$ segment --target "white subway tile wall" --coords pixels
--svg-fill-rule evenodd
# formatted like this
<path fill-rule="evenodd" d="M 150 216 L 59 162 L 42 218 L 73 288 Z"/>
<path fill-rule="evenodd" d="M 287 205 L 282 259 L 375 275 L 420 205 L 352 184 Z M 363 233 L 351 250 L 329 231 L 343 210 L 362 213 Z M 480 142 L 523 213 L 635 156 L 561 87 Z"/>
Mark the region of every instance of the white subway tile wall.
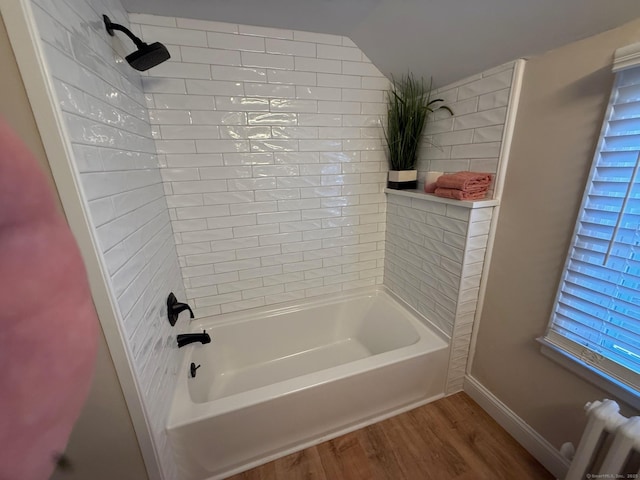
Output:
<path fill-rule="evenodd" d="M 453 393 L 462 389 L 471 336 L 493 207 L 470 208 L 449 204 L 432 202 L 428 197 L 421 199 L 389 194 L 388 201 L 384 284 L 415 309 L 429 319 L 451 338 L 451 350 L 446 392 Z"/>
<path fill-rule="evenodd" d="M 103 256 L 111 287 L 117 301 L 120 325 L 127 338 L 126 346 L 143 396 L 143 403 L 166 479 L 178 478 L 165 433 L 165 428 L 180 357 L 175 341 L 176 329 L 171 329 L 166 318 L 166 297 L 171 290 L 184 300 L 184 292 L 152 134 L 139 75 L 120 60 L 112 45 L 119 45 L 119 40 L 111 38 L 104 29 L 101 16 L 106 13 L 114 22 L 128 24 L 127 14 L 118 0 L 35 0 L 32 4 L 49 69 L 73 148 L 74 161 L 79 174 L 81 187 Z M 129 52 L 134 46 L 125 37 L 120 47 Z M 199 33 L 206 39 L 203 32 L 192 32 L 192 43 L 197 43 Z M 165 33 L 174 30 L 153 26 Z M 175 91 L 177 86 L 174 81 L 170 87 Z M 168 131 L 175 136 L 181 132 Z"/>
<path fill-rule="evenodd" d="M 465 235 L 468 225 L 468 209 L 450 206 L 442 203 L 390 194 L 388 198 L 385 268 L 385 285 L 450 336 L 452 332 L 465 248 L 453 239 L 459 234 Z"/>
<path fill-rule="evenodd" d="M 425 141 L 421 149 L 417 168 L 419 181 L 423 184 L 426 171 L 456 172 L 464 170 L 497 173 L 504 126 L 514 71 L 515 62 L 510 62 L 438 89 L 434 93 L 434 98 L 442 98 L 445 104 L 454 111 L 453 117 L 443 110 L 437 111 L 432 115 L 425 130 Z"/>
<path fill-rule="evenodd" d="M 389 82 L 347 37 L 164 17 L 131 14 L 130 21 L 146 40 L 161 41 L 178 54 L 163 66 L 152 69 L 142 81 L 150 103 L 150 116 L 161 164 L 161 170 L 188 299 L 194 305 L 197 318 L 382 283 L 384 258 L 386 197 L 383 192 L 387 169 L 380 123 Z"/>
<path fill-rule="evenodd" d="M 468 224 L 464 246 L 464 255 L 460 277 L 460 283 L 453 328 L 449 367 L 445 392 L 449 394 L 462 390 L 468 357 L 472 331 L 477 305 L 482 272 L 485 266 L 484 262 L 491 221 L 494 209 L 493 207 L 470 209 Z M 453 214 L 453 210 L 447 213 Z"/>

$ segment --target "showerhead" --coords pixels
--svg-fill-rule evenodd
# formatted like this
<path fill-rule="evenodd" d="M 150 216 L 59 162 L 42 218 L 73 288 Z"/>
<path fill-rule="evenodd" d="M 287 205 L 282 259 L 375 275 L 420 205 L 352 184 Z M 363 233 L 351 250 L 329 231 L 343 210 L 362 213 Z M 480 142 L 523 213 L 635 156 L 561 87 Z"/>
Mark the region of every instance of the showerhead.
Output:
<path fill-rule="evenodd" d="M 124 57 L 130 65 L 135 69 L 141 71 L 145 71 L 169 59 L 170 55 L 166 47 L 161 42 L 156 42 L 149 45 L 141 40 L 133 34 L 130 30 L 123 26 L 118 24 L 112 23 L 107 15 L 103 15 L 103 18 L 107 32 L 114 37 L 114 30 L 119 30 L 126 34 L 137 46 L 138 50 Z"/>
<path fill-rule="evenodd" d="M 138 47 L 138 50 L 126 56 L 127 61 L 135 70 L 144 71 L 156 66 L 161 63 L 169 59 L 170 55 L 166 47 L 161 42 L 157 42 L 150 44 L 146 44 L 142 47 Z"/>

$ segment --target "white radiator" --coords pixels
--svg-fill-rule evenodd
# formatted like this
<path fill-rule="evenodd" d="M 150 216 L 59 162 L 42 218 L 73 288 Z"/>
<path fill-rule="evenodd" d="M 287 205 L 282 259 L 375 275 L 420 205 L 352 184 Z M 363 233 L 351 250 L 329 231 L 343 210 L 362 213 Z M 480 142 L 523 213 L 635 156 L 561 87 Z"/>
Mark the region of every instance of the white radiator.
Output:
<path fill-rule="evenodd" d="M 610 399 L 585 404 L 585 408 L 588 418 L 588 422 L 573 459 L 565 480 L 570 480 L 624 478 L 640 478 L 637 463 L 634 458 L 640 450 L 640 417 L 626 418 L 619 413 L 619 405 Z"/>

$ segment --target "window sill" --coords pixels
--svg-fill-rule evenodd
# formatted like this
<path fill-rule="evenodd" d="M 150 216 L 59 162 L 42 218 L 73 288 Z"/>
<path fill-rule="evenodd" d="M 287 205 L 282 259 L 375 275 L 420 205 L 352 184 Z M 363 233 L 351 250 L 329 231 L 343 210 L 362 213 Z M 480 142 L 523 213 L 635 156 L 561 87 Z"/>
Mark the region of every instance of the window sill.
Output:
<path fill-rule="evenodd" d="M 544 338 L 545 337 L 541 337 L 536 340 L 541 344 L 541 353 L 548 358 L 585 380 L 615 397 L 615 398 L 637 410 L 640 409 L 640 397 L 639 392 L 609 376 L 603 373 L 597 369 L 566 352 Z"/>
<path fill-rule="evenodd" d="M 428 194 L 421 190 L 400 190 L 385 188 L 384 191 L 387 194 L 395 195 L 419 199 L 432 202 L 439 203 L 473 209 L 497 206 L 500 202 L 496 199 L 491 199 L 471 201 L 459 200 L 444 198 L 436 196 L 433 194 Z"/>

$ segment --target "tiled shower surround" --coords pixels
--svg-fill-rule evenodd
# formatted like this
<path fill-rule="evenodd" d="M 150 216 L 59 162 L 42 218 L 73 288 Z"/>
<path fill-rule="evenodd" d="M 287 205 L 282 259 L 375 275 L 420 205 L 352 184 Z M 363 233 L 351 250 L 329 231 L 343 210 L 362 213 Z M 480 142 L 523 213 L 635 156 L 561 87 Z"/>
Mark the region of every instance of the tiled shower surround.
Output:
<path fill-rule="evenodd" d="M 229 312 L 382 283 L 384 248 L 386 163 L 379 120 L 385 111 L 385 91 L 390 83 L 347 37 L 146 15 L 130 15 L 135 29 L 147 40 L 166 43 L 173 58 L 150 71 L 143 80 L 155 136 L 187 296 L 199 317 Z"/>
<path fill-rule="evenodd" d="M 387 169 L 380 126 L 385 110 L 385 94 L 389 82 L 347 37 L 150 15 L 128 15 L 118 0 L 32 0 L 47 62 L 73 150 L 74 161 L 116 303 L 120 322 L 165 479 L 178 478 L 164 431 L 180 357 L 174 341 L 177 330 L 169 328 L 164 304 L 168 291 L 193 304 L 197 318 L 383 283 L 453 338 L 447 393 L 461 389 L 492 207 L 469 207 L 393 194 L 384 194 Z M 438 92 L 455 111 L 454 118 L 438 112 L 426 130 L 427 139 L 435 145 L 422 149 L 419 166 L 421 178 L 426 170 L 452 171 L 470 169 L 496 172 L 514 64 L 507 64 L 443 88 Z M 114 21 L 128 25 L 147 41 L 161 41 L 169 47 L 172 59 L 141 76 L 120 58 L 134 49 L 128 39 L 108 36 L 100 18 L 106 12 Z"/>

